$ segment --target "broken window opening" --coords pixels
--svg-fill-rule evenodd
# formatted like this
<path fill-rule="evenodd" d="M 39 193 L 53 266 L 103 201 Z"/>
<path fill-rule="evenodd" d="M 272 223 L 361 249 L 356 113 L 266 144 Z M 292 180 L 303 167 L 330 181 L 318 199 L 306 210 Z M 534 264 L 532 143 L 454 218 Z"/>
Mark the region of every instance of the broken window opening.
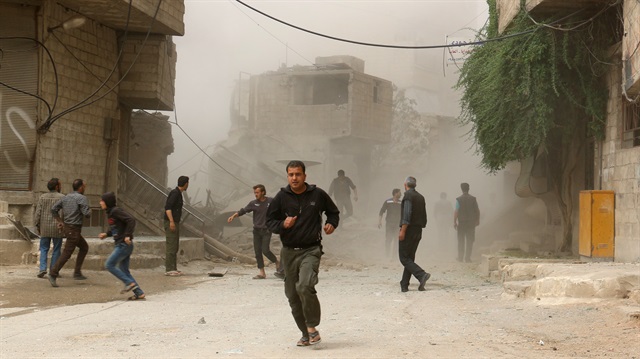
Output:
<path fill-rule="evenodd" d="M 296 76 L 294 84 L 294 92 L 293 99 L 295 105 L 319 105 L 332 104 L 339 105 L 348 103 L 348 98 L 349 74 L 337 74 L 326 76 Z"/>
<path fill-rule="evenodd" d="M 640 104 L 623 100 L 622 113 L 623 130 L 622 135 L 622 148 L 628 148 L 640 146 Z"/>
<path fill-rule="evenodd" d="M 373 103 L 379 103 L 378 88 L 378 82 L 376 82 L 373 88 Z"/>

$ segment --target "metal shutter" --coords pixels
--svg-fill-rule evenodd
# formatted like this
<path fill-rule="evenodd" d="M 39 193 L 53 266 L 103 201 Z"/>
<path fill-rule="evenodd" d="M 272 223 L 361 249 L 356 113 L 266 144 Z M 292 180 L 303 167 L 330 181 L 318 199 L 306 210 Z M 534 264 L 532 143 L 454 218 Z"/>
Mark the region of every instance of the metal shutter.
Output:
<path fill-rule="evenodd" d="M 37 99 L 0 84 L 0 190 L 29 190 L 36 143 Z M 16 36 L 36 38 L 36 8 L 32 6 L 26 6 L 10 4 L 0 4 L 0 82 L 31 94 L 38 94 L 38 46 L 35 42 L 28 40 L 18 40 L 5 38 Z"/>

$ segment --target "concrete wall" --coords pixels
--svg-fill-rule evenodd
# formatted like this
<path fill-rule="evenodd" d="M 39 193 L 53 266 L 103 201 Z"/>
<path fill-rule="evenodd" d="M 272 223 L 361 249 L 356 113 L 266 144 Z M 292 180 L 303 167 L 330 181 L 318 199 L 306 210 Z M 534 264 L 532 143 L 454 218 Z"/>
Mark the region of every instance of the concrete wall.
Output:
<path fill-rule="evenodd" d="M 352 77 L 350 94 L 351 102 L 351 136 L 381 143 L 385 143 L 390 141 L 393 99 L 393 88 L 391 82 L 360 73 L 355 72 Z M 374 88 L 376 88 L 377 98 L 374 102 Z"/>
<path fill-rule="evenodd" d="M 129 135 L 129 153 L 128 160 L 129 164 L 145 173 L 161 184 L 167 187 L 168 173 L 167 156 L 174 152 L 174 146 L 171 131 L 171 125 L 167 122 L 168 116 L 157 114 L 153 115 L 142 112 L 137 112 L 132 115 L 131 122 L 131 127 Z"/>
<path fill-rule="evenodd" d="M 250 110 L 250 121 L 249 125 L 252 130 L 259 132 L 269 128 L 274 129 L 279 136 L 286 136 L 299 135 L 335 137 L 349 130 L 349 113 L 348 104 L 295 105 L 293 98 L 299 76 L 294 73 L 274 73 L 252 77 L 252 102 Z M 350 70 L 341 70 L 340 74 L 350 74 Z"/>
<path fill-rule="evenodd" d="M 119 98 L 131 108 L 139 108 L 168 111 L 173 110 L 174 85 L 177 56 L 175 47 L 170 36 L 160 35 L 149 36 L 145 41 L 145 35 L 141 34 L 129 35 L 123 47 L 123 54 L 119 69 L 126 76 L 119 86 Z"/>
<path fill-rule="evenodd" d="M 361 73 L 348 70 L 329 71 L 325 70 L 321 72 L 301 71 L 283 72 L 260 75 L 252 78 L 252 96 L 249 125 L 252 130 L 260 132 L 271 127 L 281 136 L 293 136 L 304 135 L 310 137 L 316 136 L 325 138 L 354 137 L 374 142 L 389 142 L 392 112 L 392 101 L 393 91 L 391 82 Z M 299 91 L 298 82 L 310 78 L 332 77 L 349 75 L 348 104 L 311 104 L 297 105 L 294 100 L 295 92 Z M 374 87 L 377 88 L 377 102 L 374 102 Z"/>
<path fill-rule="evenodd" d="M 102 23 L 112 28 L 123 30 L 126 28 L 131 32 L 136 32 L 145 33 L 149 30 L 149 26 L 155 14 L 155 19 L 151 32 L 172 35 L 184 35 L 184 26 L 183 17 L 185 10 L 184 0 L 166 0 L 161 2 L 154 0 L 138 0 L 131 2 L 131 11 L 129 12 L 130 0 L 55 0 L 59 3 L 72 10 Z"/>
<path fill-rule="evenodd" d="M 498 20 L 499 24 L 498 28 L 500 33 L 504 32 L 507 27 L 516 16 L 520 10 L 521 6 L 520 4 L 520 0 L 497 0 L 496 6 L 498 15 Z"/>
<path fill-rule="evenodd" d="M 622 41 L 623 77 L 625 81 L 623 85 L 630 96 L 636 96 L 640 95 L 640 52 L 639 48 L 640 40 L 640 5 L 637 0 L 625 0 L 623 5 L 624 23 L 624 31 L 625 35 Z"/>
<path fill-rule="evenodd" d="M 640 262 L 640 147 L 622 148 L 621 134 L 622 130 L 622 111 L 621 107 L 622 101 L 620 70 L 618 66 L 611 73 L 609 79 L 610 97 L 608 105 L 608 116 L 606 128 L 606 136 L 600 145 L 601 160 L 596 152 L 596 177 L 601 167 L 601 189 L 615 191 L 615 262 Z M 595 183 L 599 183 L 600 179 L 596 178 Z"/>
<path fill-rule="evenodd" d="M 104 139 L 105 120 L 117 124 L 119 120 L 117 91 L 112 91 L 100 100 L 66 115 L 54 122 L 47 133 L 39 135 L 33 174 L 34 192 L 46 192 L 46 181 L 53 177 L 60 178 L 64 193 L 72 191 L 71 182 L 78 177 L 87 181 L 87 194 L 93 197 L 92 206 L 98 206 L 97 197 L 109 187 L 115 186 L 115 168 L 112 164 L 117 157 L 110 140 Z M 67 109 L 79 103 L 91 95 L 109 75 L 116 63 L 118 51 L 117 35 L 114 30 L 88 19 L 83 26 L 69 31 L 55 30 L 60 42 L 42 28 L 43 40 L 55 60 L 58 79 L 58 105 L 57 112 Z M 42 62 L 41 89 L 41 97 L 53 101 L 56 94 L 56 80 L 51 62 L 43 57 Z M 71 15 L 63 7 L 48 1 L 41 9 L 41 15 L 46 28 L 65 20 Z M 116 68 L 107 86 L 114 86 L 121 73 Z M 41 124 L 47 116 L 45 109 L 41 109 Z M 104 94 L 108 88 L 103 88 L 98 94 Z M 83 65 L 90 69 L 94 76 L 85 69 Z M 82 63 L 73 58 L 74 54 Z"/>
<path fill-rule="evenodd" d="M 72 192 L 71 184 L 74 179 L 81 178 L 87 182 L 86 194 L 92 206 L 98 208 L 99 196 L 106 191 L 115 191 L 117 186 L 117 163 L 120 153 L 120 131 L 127 135 L 130 131 L 122 131 L 124 119 L 128 119 L 130 109 L 119 93 L 120 89 L 117 84 L 126 69 L 119 67 L 119 36 L 121 29 L 103 23 L 88 15 L 97 8 L 90 6 L 128 6 L 128 1 L 121 0 L 116 4 L 110 0 L 89 2 L 67 0 L 66 5 L 80 5 L 75 11 L 63 6 L 61 1 L 44 1 L 36 8 L 37 28 L 37 39 L 45 45 L 54 60 L 56 69 L 44 50 L 40 51 L 38 62 L 38 95 L 51 104 L 56 103 L 54 115 L 78 105 L 86 105 L 70 112 L 53 122 L 48 131 L 37 134 L 33 168 L 31 174 L 31 191 L 0 191 L 0 199 L 9 202 L 9 212 L 29 227 L 32 223 L 32 213 L 34 204 L 40 194 L 47 191 L 46 184 L 51 177 L 57 177 L 61 180 L 63 193 Z M 173 44 L 164 34 L 151 37 L 162 41 L 149 42 L 141 59 L 143 67 L 148 59 L 154 59 L 155 72 L 150 76 L 143 76 L 129 96 L 145 98 L 148 93 L 153 93 L 150 107 L 155 108 L 158 103 L 173 104 L 172 86 L 176 56 Z M 183 33 L 182 15 L 184 11 L 184 1 L 164 1 L 158 21 L 165 17 L 170 26 Z M 86 21 L 81 27 L 65 30 L 58 28 L 49 34 L 47 28 L 57 26 L 82 9 L 86 10 Z M 140 12 L 157 2 L 147 1 L 138 2 L 138 22 L 152 19 Z M 50 114 L 40 101 L 37 116 L 36 127 L 42 125 Z M 142 72 L 139 67 L 131 70 L 130 75 L 138 75 Z M 10 34 L 12 30 L 8 25 L 2 28 Z M 114 20 L 121 21 L 122 16 L 114 16 Z"/>

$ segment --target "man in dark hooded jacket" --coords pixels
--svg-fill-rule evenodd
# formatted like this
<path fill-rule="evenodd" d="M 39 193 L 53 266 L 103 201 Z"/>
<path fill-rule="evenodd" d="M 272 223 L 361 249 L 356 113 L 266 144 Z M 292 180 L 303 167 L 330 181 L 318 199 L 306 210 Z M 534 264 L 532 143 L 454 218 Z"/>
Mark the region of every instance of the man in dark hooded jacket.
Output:
<path fill-rule="evenodd" d="M 100 203 L 101 208 L 106 211 L 109 228 L 107 232 L 98 234 L 101 240 L 112 235 L 116 246 L 105 264 L 106 269 L 124 283 L 126 287 L 120 292 L 123 294 L 132 290 L 134 295 L 127 299 L 134 300 L 144 299 L 145 295 L 129 271 L 129 267 L 130 257 L 134 248 L 133 241 L 133 232 L 136 225 L 136 221 L 132 216 L 122 209 L 116 206 L 116 195 L 112 192 L 108 192 L 102 195 Z"/>
<path fill-rule="evenodd" d="M 319 343 L 321 339 L 316 327 L 320 322 L 321 311 L 315 286 L 318 282 L 318 274 L 320 261 L 322 254 L 322 229 L 328 236 L 338 227 L 339 219 L 339 210 L 326 192 L 314 185 L 306 184 L 305 164 L 301 161 L 290 161 L 286 168 L 289 185 L 281 189 L 273 199 L 267 213 L 267 225 L 270 231 L 280 235 L 282 243 L 281 260 L 285 270 L 285 293 L 288 299 L 295 322 L 302 333 L 302 338 L 298 341 L 297 346 L 306 346 Z M 326 224 L 322 227 L 322 215 L 323 211 L 327 217 Z"/>

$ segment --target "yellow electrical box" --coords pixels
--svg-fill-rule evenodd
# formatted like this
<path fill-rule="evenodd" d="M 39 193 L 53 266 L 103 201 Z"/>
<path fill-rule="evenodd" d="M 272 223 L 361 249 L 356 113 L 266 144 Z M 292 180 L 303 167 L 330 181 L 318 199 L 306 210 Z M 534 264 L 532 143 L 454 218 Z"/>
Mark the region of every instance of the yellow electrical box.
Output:
<path fill-rule="evenodd" d="M 613 260 L 614 256 L 615 220 L 614 214 L 615 210 L 615 196 L 614 191 L 594 190 L 580 192 L 579 202 L 580 210 L 579 216 L 580 220 L 579 229 L 579 252 L 580 256 L 592 258 L 594 260 Z"/>

